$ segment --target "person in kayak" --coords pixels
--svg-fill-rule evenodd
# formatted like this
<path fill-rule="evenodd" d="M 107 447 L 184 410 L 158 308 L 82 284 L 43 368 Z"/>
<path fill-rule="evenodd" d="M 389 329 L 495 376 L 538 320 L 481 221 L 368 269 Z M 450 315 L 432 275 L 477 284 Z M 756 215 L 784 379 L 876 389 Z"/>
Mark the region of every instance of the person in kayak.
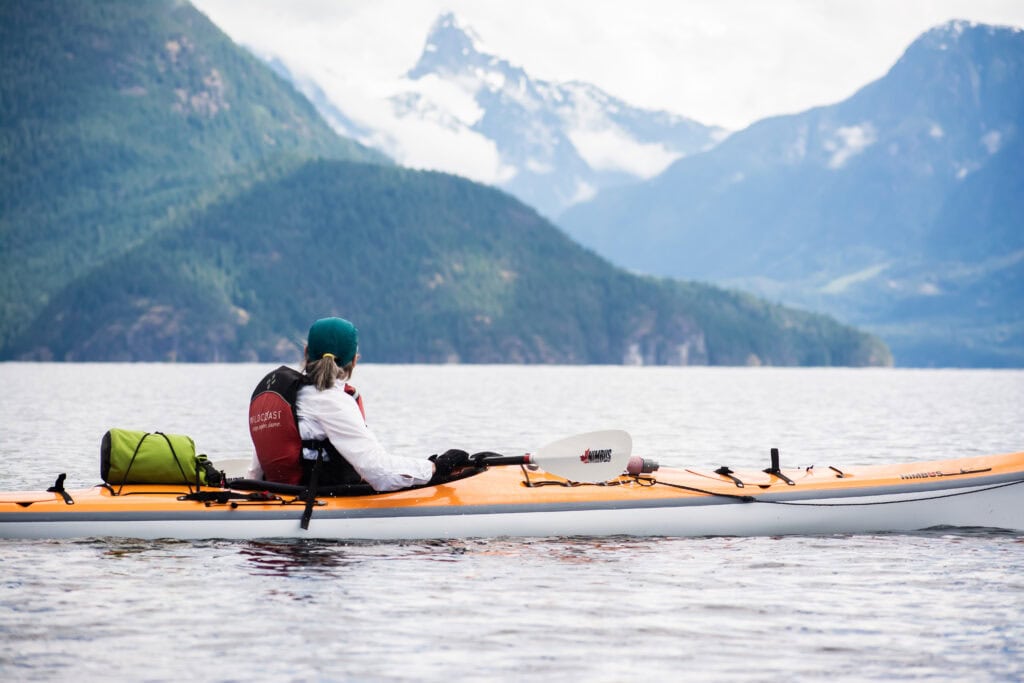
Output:
<path fill-rule="evenodd" d="M 252 479 L 307 484 L 311 480 L 318 456 L 322 458 L 316 476 L 317 487 L 366 483 L 379 492 L 393 491 L 419 485 L 442 483 L 450 478 L 453 472 L 470 465 L 466 451 L 453 450 L 425 459 L 389 455 L 366 425 L 361 396 L 348 382 L 358 362 L 358 330 L 352 323 L 341 318 L 332 317 L 318 320 L 309 328 L 302 374 L 284 366 L 266 376 L 254 392 L 250 410 L 250 430 L 256 450 L 248 475 Z M 278 420 L 290 407 L 293 412 L 298 434 L 287 417 Z"/>

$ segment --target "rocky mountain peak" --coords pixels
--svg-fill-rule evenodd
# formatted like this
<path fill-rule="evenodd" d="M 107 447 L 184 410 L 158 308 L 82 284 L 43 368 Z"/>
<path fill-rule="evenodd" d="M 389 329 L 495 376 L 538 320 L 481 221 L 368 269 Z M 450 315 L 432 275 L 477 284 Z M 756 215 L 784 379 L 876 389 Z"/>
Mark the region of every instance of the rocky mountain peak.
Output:
<path fill-rule="evenodd" d="M 421 55 L 417 63 L 407 74 L 408 78 L 417 79 L 429 74 L 444 75 L 458 74 L 470 67 L 490 62 L 494 59 L 483 53 L 479 36 L 470 28 L 461 24 L 453 13 L 445 13 L 438 17 L 429 32 Z"/>
<path fill-rule="evenodd" d="M 923 61 L 933 69 L 938 65 L 973 63 L 979 66 L 992 62 L 1018 64 L 1022 61 L 1021 35 L 1024 31 L 1018 28 L 975 23 L 963 20 L 953 20 L 935 27 L 924 33 L 908 47 L 901 59 L 894 65 L 893 70 L 918 68 Z"/>

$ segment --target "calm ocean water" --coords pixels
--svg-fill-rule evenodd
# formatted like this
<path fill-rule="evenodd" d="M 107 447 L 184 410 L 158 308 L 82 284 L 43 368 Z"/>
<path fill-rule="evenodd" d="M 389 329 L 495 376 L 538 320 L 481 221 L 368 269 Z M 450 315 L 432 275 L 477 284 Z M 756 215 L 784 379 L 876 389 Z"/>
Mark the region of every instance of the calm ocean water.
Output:
<path fill-rule="evenodd" d="M 436 543 L 0 541 L 0 679 L 15 681 L 171 680 L 232 681 L 552 680 L 901 680 L 1018 681 L 1024 679 L 1024 534 L 949 529 L 919 534 L 772 538 L 468 540 Z M 1024 450 L 1024 371 L 434 366 L 366 366 L 356 370 L 371 425 L 389 449 L 423 457 L 450 447 L 520 453 L 576 432 L 621 427 L 634 436 L 634 452 L 672 466 L 766 465 L 770 446 L 781 448 L 784 465 L 850 465 Z M 0 364 L 0 481 L 4 490 L 46 488 L 64 471 L 72 488 L 99 482 L 99 441 L 110 426 L 187 433 L 215 460 L 249 456 L 246 413 L 250 388 L 269 367 L 256 365 L 126 365 Z"/>

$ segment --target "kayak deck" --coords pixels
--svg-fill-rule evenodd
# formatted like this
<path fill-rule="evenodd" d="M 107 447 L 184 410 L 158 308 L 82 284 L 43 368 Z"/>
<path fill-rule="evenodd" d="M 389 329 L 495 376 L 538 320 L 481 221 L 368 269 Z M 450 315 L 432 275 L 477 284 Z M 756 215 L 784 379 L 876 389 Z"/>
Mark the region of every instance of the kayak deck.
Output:
<path fill-rule="evenodd" d="M 381 494 L 347 497 L 316 497 L 308 529 L 299 528 L 306 501 L 291 495 L 265 495 L 263 500 L 229 496 L 254 496 L 251 492 L 203 488 L 211 500 L 188 500 L 188 487 L 130 485 L 117 494 L 108 486 L 66 491 L 9 492 L 0 494 L 0 537 L 33 538 L 89 536 L 123 536 L 153 538 L 256 538 L 279 537 L 400 539 L 505 536 L 595 535 L 655 535 L 684 536 L 907 531 L 943 525 L 993 527 L 1024 530 L 1024 452 L 1003 455 L 892 465 L 790 468 L 767 472 L 754 469 L 706 471 L 664 468 L 651 475 L 623 476 L 602 484 L 573 484 L 541 471 L 532 472 L 516 466 L 499 466 L 441 485 Z"/>

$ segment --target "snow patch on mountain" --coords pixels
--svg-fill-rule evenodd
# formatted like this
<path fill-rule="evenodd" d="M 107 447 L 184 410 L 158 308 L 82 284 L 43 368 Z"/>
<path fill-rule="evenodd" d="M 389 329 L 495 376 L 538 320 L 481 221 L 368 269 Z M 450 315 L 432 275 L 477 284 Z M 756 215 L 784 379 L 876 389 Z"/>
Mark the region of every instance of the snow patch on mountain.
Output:
<path fill-rule="evenodd" d="M 857 125 L 841 127 L 835 130 L 834 136 L 824 143 L 824 149 L 831 154 L 827 164 L 828 168 L 835 170 L 843 167 L 849 159 L 861 153 L 877 141 L 877 135 L 873 126 L 868 122 Z"/>
<path fill-rule="evenodd" d="M 597 193 L 597 188 L 584 181 L 580 180 L 577 184 L 575 193 L 571 196 L 570 205 L 587 201 L 593 198 Z"/>
<path fill-rule="evenodd" d="M 800 126 L 798 129 L 796 138 L 784 153 L 785 162 L 792 164 L 801 163 L 805 158 L 807 154 L 809 127 L 805 124 Z"/>
<path fill-rule="evenodd" d="M 840 294 L 847 291 L 853 286 L 874 280 L 884 273 L 892 264 L 888 262 L 878 263 L 853 273 L 848 274 L 835 278 L 822 287 L 820 291 L 826 294 Z"/>
<path fill-rule="evenodd" d="M 1003 136 L 1001 131 L 997 130 L 993 130 L 986 133 L 980 140 L 981 143 L 990 155 L 997 153 L 1001 147 L 1003 142 Z"/>

